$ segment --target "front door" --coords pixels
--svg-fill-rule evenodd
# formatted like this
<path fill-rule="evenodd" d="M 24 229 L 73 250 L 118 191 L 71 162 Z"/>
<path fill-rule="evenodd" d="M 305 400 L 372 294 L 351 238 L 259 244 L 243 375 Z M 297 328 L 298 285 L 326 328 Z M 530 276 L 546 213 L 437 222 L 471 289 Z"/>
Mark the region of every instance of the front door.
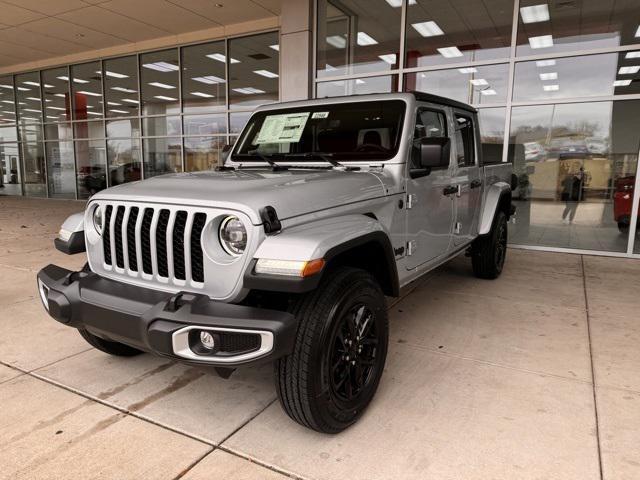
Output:
<path fill-rule="evenodd" d="M 409 179 L 407 185 L 407 227 L 408 239 L 407 248 L 407 268 L 412 269 L 430 261 L 435 260 L 446 255 L 449 251 L 454 219 L 454 195 L 447 194 L 447 188 L 452 186 L 451 168 L 432 169 L 429 173 L 420 168 L 420 140 L 424 137 L 447 137 L 449 128 L 445 110 L 420 106 L 417 111 L 413 142 L 409 162 Z"/>

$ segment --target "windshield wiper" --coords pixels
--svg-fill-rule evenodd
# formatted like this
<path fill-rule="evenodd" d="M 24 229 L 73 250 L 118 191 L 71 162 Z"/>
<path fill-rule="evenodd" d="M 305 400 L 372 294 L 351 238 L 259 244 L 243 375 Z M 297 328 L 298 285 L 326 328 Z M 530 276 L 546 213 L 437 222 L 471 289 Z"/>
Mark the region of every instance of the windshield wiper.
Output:
<path fill-rule="evenodd" d="M 315 151 L 311 152 L 287 154 L 286 153 L 285 158 L 293 157 L 304 158 L 306 159 L 311 158 L 320 158 L 325 161 L 331 164 L 333 167 L 340 168 L 347 170 L 359 170 L 359 167 L 354 167 L 346 166 L 334 159 L 332 153 L 318 152 Z"/>
<path fill-rule="evenodd" d="M 248 151 L 246 154 L 238 154 L 235 156 L 253 157 L 257 157 L 267 163 L 271 166 L 273 171 L 286 170 L 289 168 L 285 166 L 279 165 L 270 158 L 274 156 L 274 154 L 271 154 L 268 156 L 259 152 L 257 149 Z"/>

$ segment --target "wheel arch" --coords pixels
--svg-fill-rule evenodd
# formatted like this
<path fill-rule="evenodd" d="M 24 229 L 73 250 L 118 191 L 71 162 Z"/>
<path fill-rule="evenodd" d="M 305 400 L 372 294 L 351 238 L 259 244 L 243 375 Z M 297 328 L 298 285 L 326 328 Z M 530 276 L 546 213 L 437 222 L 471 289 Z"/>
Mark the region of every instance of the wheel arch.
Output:
<path fill-rule="evenodd" d="M 498 211 L 503 211 L 508 219 L 513 214 L 512 207 L 512 191 L 510 185 L 505 182 L 498 182 L 490 186 L 486 194 L 479 227 L 478 235 L 485 235 L 490 232 L 495 216 Z"/>

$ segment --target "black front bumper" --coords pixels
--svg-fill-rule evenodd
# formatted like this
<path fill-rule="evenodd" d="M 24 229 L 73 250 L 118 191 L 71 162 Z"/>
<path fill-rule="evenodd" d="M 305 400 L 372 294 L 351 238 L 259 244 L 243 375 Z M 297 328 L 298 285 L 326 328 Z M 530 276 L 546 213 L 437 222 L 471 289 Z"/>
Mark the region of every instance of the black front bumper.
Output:
<path fill-rule="evenodd" d="M 38 272 L 38 288 L 49 314 L 56 320 L 71 327 L 84 329 L 102 338 L 118 342 L 149 352 L 193 364 L 231 367 L 276 359 L 291 352 L 296 332 L 296 321 L 291 313 L 213 301 L 205 295 L 186 292 L 175 294 L 129 285 L 105 278 L 91 272 L 73 272 L 54 265 L 49 265 Z M 214 333 L 222 344 L 247 344 L 243 341 L 237 342 L 231 335 L 241 338 L 260 333 L 257 344 L 247 350 L 216 351 L 212 354 L 198 354 L 187 348 L 188 357 L 183 355 L 185 348 L 176 350 L 176 338 L 181 337 L 181 333 L 199 327 Z"/>

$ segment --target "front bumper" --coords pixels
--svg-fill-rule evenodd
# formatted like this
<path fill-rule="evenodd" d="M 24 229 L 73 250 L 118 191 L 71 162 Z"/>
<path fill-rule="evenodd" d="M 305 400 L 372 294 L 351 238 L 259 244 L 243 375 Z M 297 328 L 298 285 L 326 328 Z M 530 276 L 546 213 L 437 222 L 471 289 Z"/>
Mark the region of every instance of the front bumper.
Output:
<path fill-rule="evenodd" d="M 55 320 L 71 327 L 84 329 L 101 338 L 118 342 L 149 352 L 193 364 L 232 367 L 276 359 L 291 352 L 296 332 L 296 322 L 292 313 L 217 302 L 204 295 L 185 292 L 175 294 L 129 285 L 102 277 L 92 272 L 73 272 L 54 265 L 49 265 L 38 272 L 38 287 L 44 306 Z M 193 335 L 201 330 L 209 331 L 217 339 L 214 351 L 206 352 L 193 343 Z"/>

